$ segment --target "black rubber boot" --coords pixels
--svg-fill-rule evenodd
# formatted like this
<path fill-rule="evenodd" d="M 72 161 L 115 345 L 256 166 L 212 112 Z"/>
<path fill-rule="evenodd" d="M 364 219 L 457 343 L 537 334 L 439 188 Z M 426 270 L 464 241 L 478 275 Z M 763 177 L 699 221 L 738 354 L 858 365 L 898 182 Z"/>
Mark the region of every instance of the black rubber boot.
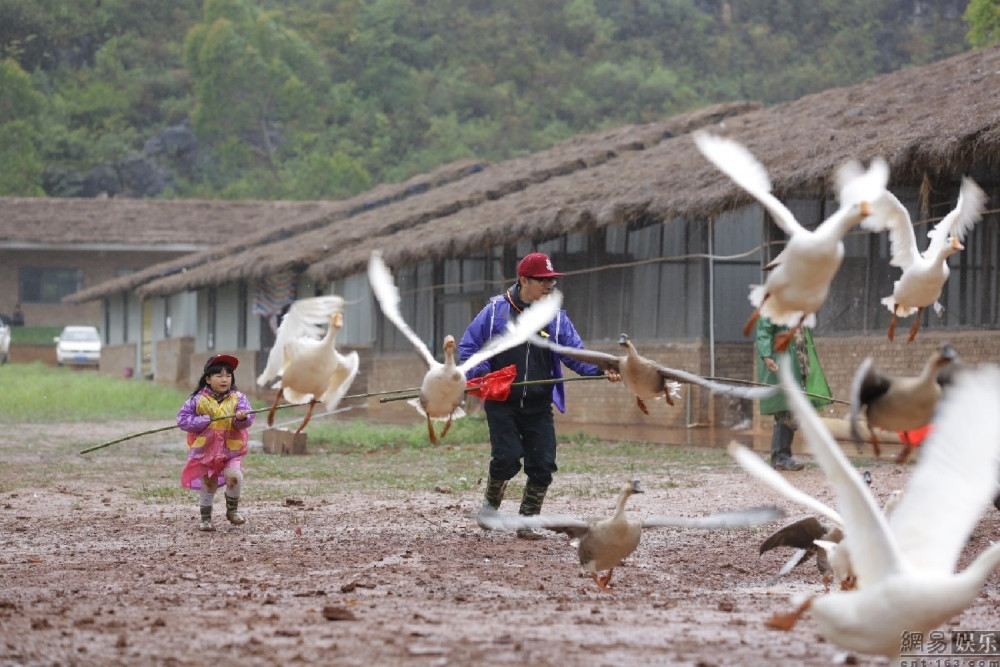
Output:
<path fill-rule="evenodd" d="M 234 498 L 224 494 L 227 509 L 226 513 L 226 517 L 229 522 L 235 525 L 242 525 L 245 523 L 245 519 L 239 514 L 238 510 L 239 498 Z"/>
<path fill-rule="evenodd" d="M 548 487 L 537 484 L 529 480 L 526 484 L 518 514 L 525 516 L 533 516 L 540 513 Z M 528 528 L 517 529 L 517 538 L 536 540 L 544 538 L 542 533 L 534 529 Z"/>
<path fill-rule="evenodd" d="M 790 471 L 802 470 L 805 466 L 798 462 L 792 457 L 791 452 L 792 443 L 795 431 L 783 421 L 777 421 L 772 434 L 771 451 L 771 466 L 777 470 Z"/>
<path fill-rule="evenodd" d="M 199 528 L 200 531 L 210 532 L 215 530 L 215 529 L 212 523 L 212 505 L 207 506 L 200 506 L 200 514 L 201 518 Z"/>
<path fill-rule="evenodd" d="M 487 483 L 484 498 L 484 505 L 490 507 L 495 510 L 498 510 L 503 499 L 508 482 L 507 480 L 500 480 L 489 477 Z"/>

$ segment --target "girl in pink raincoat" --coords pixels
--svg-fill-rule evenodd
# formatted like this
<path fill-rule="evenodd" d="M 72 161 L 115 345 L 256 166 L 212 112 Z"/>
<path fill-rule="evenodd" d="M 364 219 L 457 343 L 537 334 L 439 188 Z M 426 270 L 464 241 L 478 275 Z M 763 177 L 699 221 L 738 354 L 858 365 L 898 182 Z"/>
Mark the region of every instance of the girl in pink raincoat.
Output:
<path fill-rule="evenodd" d="M 234 525 L 241 525 L 246 522 L 237 509 L 243 480 L 242 461 L 247 452 L 248 430 L 253 423 L 255 415 L 246 396 L 237 389 L 233 373 L 239 362 L 235 357 L 228 355 L 216 355 L 207 361 L 197 387 L 181 408 L 177 416 L 177 426 L 187 432 L 188 459 L 180 477 L 183 487 L 200 491 L 200 531 L 214 531 L 211 518 L 215 492 L 221 486 L 225 487 L 226 518 Z"/>

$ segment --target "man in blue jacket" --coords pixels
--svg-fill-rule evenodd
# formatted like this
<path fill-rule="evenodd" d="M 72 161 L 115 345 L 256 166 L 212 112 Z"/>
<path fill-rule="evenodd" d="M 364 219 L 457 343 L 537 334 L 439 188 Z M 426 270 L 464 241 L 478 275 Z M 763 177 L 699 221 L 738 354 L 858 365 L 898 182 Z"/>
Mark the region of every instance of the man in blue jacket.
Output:
<path fill-rule="evenodd" d="M 484 404 L 491 440 L 491 458 L 484 503 L 498 510 L 509 480 L 520 471 L 522 457 L 527 480 L 519 511 L 520 515 L 534 515 L 539 513 L 553 474 L 556 470 L 556 439 L 551 403 L 565 413 L 565 391 L 563 383 L 516 386 L 505 401 L 486 400 Z M 550 258 L 542 253 L 532 253 L 525 256 L 517 266 L 518 281 L 502 294 L 493 297 L 468 326 L 459 344 L 460 363 L 465 361 L 492 337 L 505 331 L 509 319 L 514 318 L 534 301 L 551 293 L 562 274 L 554 271 Z M 512 365 L 518 370 L 514 382 L 563 378 L 561 362 L 580 375 L 596 376 L 602 373 L 596 366 L 564 357 L 527 342 L 491 358 L 467 373 L 469 379 Z M 562 310 L 541 334 L 564 346 L 583 348 L 583 343 L 568 316 Z M 518 537 L 537 540 L 541 534 L 530 530 L 518 530 Z M 606 374 L 611 381 L 620 381 L 620 375 L 611 371 Z"/>

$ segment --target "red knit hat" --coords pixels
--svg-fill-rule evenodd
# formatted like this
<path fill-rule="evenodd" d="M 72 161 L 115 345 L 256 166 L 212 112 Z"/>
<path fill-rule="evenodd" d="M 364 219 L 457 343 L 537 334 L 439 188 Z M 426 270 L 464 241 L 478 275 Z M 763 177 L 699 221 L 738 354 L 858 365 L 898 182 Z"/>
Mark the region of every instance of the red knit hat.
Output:
<path fill-rule="evenodd" d="M 560 277 L 565 274 L 556 272 L 548 255 L 536 252 L 526 255 L 519 263 L 517 269 L 518 277 L 541 278 L 549 278 Z"/>

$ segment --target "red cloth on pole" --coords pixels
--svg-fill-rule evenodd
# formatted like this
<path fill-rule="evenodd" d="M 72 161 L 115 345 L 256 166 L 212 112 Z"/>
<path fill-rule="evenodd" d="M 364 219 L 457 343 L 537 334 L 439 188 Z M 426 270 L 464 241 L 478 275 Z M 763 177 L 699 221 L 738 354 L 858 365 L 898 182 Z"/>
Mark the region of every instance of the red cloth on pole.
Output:
<path fill-rule="evenodd" d="M 478 396 L 485 400 L 504 401 L 509 397 L 510 387 L 516 377 L 517 370 L 515 365 L 510 365 L 488 374 L 467 381 L 467 386 L 470 390 L 468 393 Z"/>

